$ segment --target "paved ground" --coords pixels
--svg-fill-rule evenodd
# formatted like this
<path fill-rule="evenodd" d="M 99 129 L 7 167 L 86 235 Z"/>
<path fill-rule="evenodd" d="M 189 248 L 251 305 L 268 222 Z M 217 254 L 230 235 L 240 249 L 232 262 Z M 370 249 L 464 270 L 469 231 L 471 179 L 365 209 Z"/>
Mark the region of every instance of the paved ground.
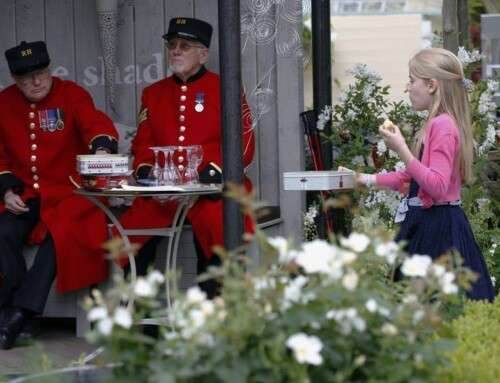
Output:
<path fill-rule="evenodd" d="M 70 366 L 84 355 L 94 350 L 95 346 L 88 344 L 84 338 L 76 338 L 75 321 L 72 319 L 45 319 L 39 323 L 38 330 L 38 334 L 33 340 L 20 342 L 13 349 L 6 351 L 0 350 L 0 382 L 15 376 Z"/>

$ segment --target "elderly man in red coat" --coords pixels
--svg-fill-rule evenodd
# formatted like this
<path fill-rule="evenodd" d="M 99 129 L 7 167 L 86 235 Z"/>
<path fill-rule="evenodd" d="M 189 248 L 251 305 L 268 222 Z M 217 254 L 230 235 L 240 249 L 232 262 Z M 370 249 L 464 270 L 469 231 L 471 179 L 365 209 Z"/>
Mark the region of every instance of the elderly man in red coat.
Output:
<path fill-rule="evenodd" d="M 111 120 L 104 114 L 96 109 L 88 92 L 73 82 L 52 77 L 48 68 L 50 60 L 45 42 L 40 41 L 28 43 L 24 42 L 4 52 L 15 83 L 0 93 L 0 218 L 0 308 L 3 320 L 0 326 L 0 347 L 6 349 L 11 348 L 28 318 L 43 311 L 52 282 L 57 274 L 57 291 L 62 292 L 76 289 L 102 281 L 107 277 L 107 266 L 101 246 L 107 237 L 105 215 L 89 202 L 74 194 L 70 176 L 76 177 L 76 155 L 89 153 L 116 152 L 118 135 Z M 35 237 L 40 245 L 32 267 L 28 271 L 21 250 L 30 236 Z"/>
<path fill-rule="evenodd" d="M 201 145 L 203 149 L 203 160 L 198 168 L 201 183 L 222 183 L 222 173 L 220 79 L 218 75 L 207 70 L 204 65 L 207 62 L 212 31 L 211 25 L 201 20 L 191 18 L 177 17 L 170 21 L 168 33 L 164 37 L 168 52 L 168 66 L 174 74 L 144 89 L 142 96 L 142 106 L 137 134 L 132 145 L 132 151 L 135 157 L 134 167 L 138 178 L 146 178 L 154 162 L 151 146 L 184 145 Z M 200 198 L 189 211 L 187 216 L 192 226 L 198 258 L 198 273 L 203 272 L 209 264 L 218 264 L 218 259 L 212 252 L 213 245 L 223 245 L 222 208 L 222 201 L 205 198 Z M 175 207 L 172 203 L 162 204 L 154 200 L 138 199 L 120 220 L 126 228 L 157 227 L 169 225 L 175 212 Z M 248 105 L 242 94 L 243 124 L 243 139 L 244 165 L 248 166 L 252 160 L 254 152 L 254 139 Z M 157 238 L 148 242 L 141 250 L 137 258 L 138 273 L 144 273 L 154 255 Z M 182 151 L 176 151 L 174 163 L 182 173 L 187 163 Z M 210 296 L 214 294 L 215 283 L 209 282 L 200 285 Z M 246 231 L 252 231 L 252 223 L 247 218 Z M 246 179 L 246 186 L 250 188 L 250 181 Z"/>

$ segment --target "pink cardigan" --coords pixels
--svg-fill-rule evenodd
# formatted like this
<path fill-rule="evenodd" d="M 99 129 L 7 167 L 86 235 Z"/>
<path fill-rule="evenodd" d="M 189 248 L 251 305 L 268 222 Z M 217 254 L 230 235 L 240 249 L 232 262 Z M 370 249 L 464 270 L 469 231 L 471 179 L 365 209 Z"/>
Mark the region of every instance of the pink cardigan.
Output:
<path fill-rule="evenodd" d="M 377 186 L 387 187 L 396 190 L 401 190 L 405 183 L 409 183 L 412 178 L 419 184 L 418 196 L 421 200 L 424 208 L 429 208 L 435 203 L 460 200 L 461 180 L 459 165 L 460 135 L 454 120 L 447 114 L 442 114 L 427 122 L 424 140 L 424 148 L 421 161 L 413 158 L 407 166 L 406 170 L 387 173 L 377 173 L 376 178 Z"/>

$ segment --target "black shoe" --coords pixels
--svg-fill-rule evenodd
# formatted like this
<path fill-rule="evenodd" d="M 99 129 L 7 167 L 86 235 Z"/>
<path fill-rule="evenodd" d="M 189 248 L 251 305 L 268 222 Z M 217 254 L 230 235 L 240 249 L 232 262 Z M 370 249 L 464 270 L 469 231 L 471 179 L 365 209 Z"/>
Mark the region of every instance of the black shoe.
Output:
<path fill-rule="evenodd" d="M 5 349 L 3 350 L 11 349 L 15 343 L 27 319 L 27 316 L 23 310 L 19 308 L 14 308 L 9 317 L 5 321 L 0 329 L 0 348 Z"/>

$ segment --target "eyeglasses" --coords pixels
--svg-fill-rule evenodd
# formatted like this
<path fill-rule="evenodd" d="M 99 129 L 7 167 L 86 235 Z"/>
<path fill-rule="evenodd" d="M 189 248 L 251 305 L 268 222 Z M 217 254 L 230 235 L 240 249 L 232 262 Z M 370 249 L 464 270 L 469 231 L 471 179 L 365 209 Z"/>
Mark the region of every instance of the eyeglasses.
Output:
<path fill-rule="evenodd" d="M 204 48 L 204 46 L 196 44 L 190 44 L 189 42 L 185 41 L 179 41 L 171 40 L 166 43 L 167 48 L 170 50 L 174 50 L 178 47 L 182 52 L 186 52 L 194 48 Z"/>
<path fill-rule="evenodd" d="M 16 76 L 17 81 L 21 84 L 25 86 L 30 84 L 35 81 L 35 79 L 41 80 L 39 81 L 45 80 L 50 77 L 50 73 L 47 67 L 43 69 L 37 70 L 30 73 L 24 75 Z"/>

